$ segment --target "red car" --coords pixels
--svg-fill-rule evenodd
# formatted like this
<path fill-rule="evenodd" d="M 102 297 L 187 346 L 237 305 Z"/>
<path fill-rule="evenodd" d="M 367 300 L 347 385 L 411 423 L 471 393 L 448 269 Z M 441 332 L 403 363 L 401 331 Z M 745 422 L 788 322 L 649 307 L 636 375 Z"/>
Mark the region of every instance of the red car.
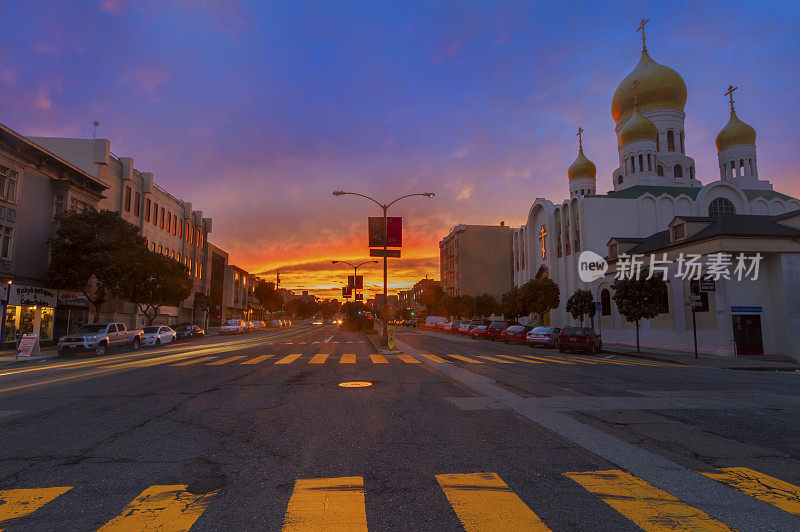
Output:
<path fill-rule="evenodd" d="M 602 352 L 602 342 L 599 336 L 591 328 L 569 327 L 564 327 L 559 334 L 558 343 L 559 352 L 563 353 L 567 351 L 581 351 L 588 354 L 598 353 Z"/>
<path fill-rule="evenodd" d="M 527 334 L 530 329 L 530 327 L 519 325 L 511 325 L 501 332 L 501 339 L 506 343 L 525 343 Z"/>

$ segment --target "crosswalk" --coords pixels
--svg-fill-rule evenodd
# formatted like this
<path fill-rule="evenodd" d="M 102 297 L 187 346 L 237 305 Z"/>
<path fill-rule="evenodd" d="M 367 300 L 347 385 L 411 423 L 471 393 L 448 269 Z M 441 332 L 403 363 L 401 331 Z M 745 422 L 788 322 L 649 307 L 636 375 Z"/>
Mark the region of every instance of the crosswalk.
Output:
<path fill-rule="evenodd" d="M 567 472 L 562 475 L 583 488 L 587 496 L 598 498 L 623 517 L 647 532 L 683 530 L 731 531 L 723 515 L 712 515 L 692 506 L 642 479 L 621 470 Z M 519 496 L 499 475 L 493 472 L 435 474 L 435 479 L 453 512 L 453 527 L 458 521 L 467 532 L 507 530 L 550 531 L 556 526 L 536 513 L 537 504 L 547 507 L 553 501 L 531 501 Z M 296 479 L 283 516 L 283 531 L 334 530 L 366 531 L 369 527 L 365 505 L 369 497 L 362 476 Z M 170 531 L 189 530 L 217 500 L 225 496 L 224 487 L 203 493 L 192 493 L 185 484 L 148 486 L 127 505 L 101 520 L 109 519 L 99 530 L 105 532 L 152 530 Z M 733 467 L 700 473 L 789 514 L 800 517 L 800 487 L 749 468 Z M 18 523 L 37 529 L 35 512 L 57 498 L 71 496 L 72 487 L 52 487 L 37 489 L 9 489 L 0 491 L 0 529 Z M 419 510 L 420 523 L 425 522 L 424 510 Z M 215 523 L 209 521 L 205 526 L 213 527 Z M 375 494 L 376 500 L 386 493 Z M 415 517 L 413 507 L 408 510 Z"/>
<path fill-rule="evenodd" d="M 261 355 L 205 356 L 181 361 L 170 365 L 176 367 L 204 365 L 209 366 L 237 365 L 270 365 L 307 364 L 318 367 L 323 365 L 342 364 L 352 365 L 367 364 L 419 364 L 425 359 L 438 363 L 454 363 L 467 365 L 480 364 L 508 365 L 512 364 L 529 365 L 552 364 L 558 366 L 581 365 L 598 365 L 660 367 L 687 367 L 677 364 L 615 357 L 609 358 L 575 355 L 549 356 L 493 354 L 489 355 L 430 354 L 410 355 L 406 354 L 394 355 L 369 354 L 361 355 L 350 353 L 339 354 L 319 353 L 309 355 L 296 353 L 287 355 L 265 354 Z"/>

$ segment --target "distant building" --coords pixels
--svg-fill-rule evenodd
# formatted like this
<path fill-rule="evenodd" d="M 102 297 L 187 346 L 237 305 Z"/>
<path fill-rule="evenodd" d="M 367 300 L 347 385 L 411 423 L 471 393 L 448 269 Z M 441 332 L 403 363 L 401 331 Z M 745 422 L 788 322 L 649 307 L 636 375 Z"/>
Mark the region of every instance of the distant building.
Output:
<path fill-rule="evenodd" d="M 425 278 L 415 283 L 411 289 L 398 292 L 398 299 L 399 307 L 403 309 L 408 309 L 417 312 L 423 311 L 424 307 L 420 302 L 422 294 L 426 289 L 441 286 L 441 282 L 431 279 Z"/>
<path fill-rule="evenodd" d="M 512 238 L 513 230 L 502 223 L 497 226 L 471 225 L 462 224 L 457 226 L 439 243 L 440 254 L 441 285 L 445 294 L 452 296 L 459 295 L 468 295 L 475 296 L 487 293 L 499 298 L 513 287 Z"/>

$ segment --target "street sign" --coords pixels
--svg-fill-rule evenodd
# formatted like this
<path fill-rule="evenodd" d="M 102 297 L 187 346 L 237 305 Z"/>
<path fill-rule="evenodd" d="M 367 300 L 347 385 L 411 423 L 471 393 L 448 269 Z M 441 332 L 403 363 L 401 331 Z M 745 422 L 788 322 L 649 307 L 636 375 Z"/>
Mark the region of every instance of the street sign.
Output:
<path fill-rule="evenodd" d="M 348 287 L 352 289 L 363 289 L 363 276 L 359 275 L 360 276 L 348 276 Z"/>
<path fill-rule="evenodd" d="M 394 325 L 390 325 L 389 327 L 388 325 L 388 347 L 393 350 L 395 346 L 395 327 Z"/>
<path fill-rule="evenodd" d="M 355 301 L 363 301 L 363 294 L 355 294 Z"/>
<path fill-rule="evenodd" d="M 702 301 L 698 300 L 690 300 L 690 306 L 693 308 L 701 308 L 703 305 Z"/>
<path fill-rule="evenodd" d="M 699 281 L 699 290 L 702 292 L 715 292 L 715 281 L 712 276 L 704 275 Z"/>
<path fill-rule="evenodd" d="M 401 256 L 401 250 L 392 250 L 374 249 L 370 249 L 370 257 L 379 257 L 400 258 Z"/>
<path fill-rule="evenodd" d="M 602 308 L 601 303 L 602 302 L 595 302 L 595 310 L 597 311 L 601 311 Z"/>
<path fill-rule="evenodd" d="M 351 297 L 351 293 L 352 293 L 350 288 L 346 286 L 345 286 L 343 287 L 342 288 L 342 297 L 347 299 Z"/>
<path fill-rule="evenodd" d="M 386 227 L 384 227 L 384 217 L 368 217 L 369 247 L 384 247 L 385 236 L 389 234 L 385 244 L 389 247 L 402 247 L 402 217 L 386 217 Z"/>
<path fill-rule="evenodd" d="M 688 296 L 689 301 L 692 302 L 697 301 L 701 301 L 702 299 L 700 295 L 697 295 L 693 294 Z"/>

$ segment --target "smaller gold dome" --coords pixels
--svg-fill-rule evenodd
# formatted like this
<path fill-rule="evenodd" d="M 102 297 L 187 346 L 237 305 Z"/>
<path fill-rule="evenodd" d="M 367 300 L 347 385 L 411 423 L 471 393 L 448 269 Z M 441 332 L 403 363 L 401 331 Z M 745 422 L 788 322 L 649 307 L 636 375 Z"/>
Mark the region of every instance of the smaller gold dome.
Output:
<path fill-rule="evenodd" d="M 723 129 L 719 133 L 716 138 L 716 145 L 718 152 L 733 146 L 742 145 L 755 145 L 756 141 L 756 132 L 754 128 L 740 120 L 736 115 L 735 111 L 732 110 L 729 121 Z"/>
<path fill-rule="evenodd" d="M 596 178 L 596 165 L 586 158 L 581 148 L 577 157 L 573 163 L 570 166 L 567 171 L 569 180 L 570 181 L 581 178 Z"/>
<path fill-rule="evenodd" d="M 638 105 L 634 108 L 634 111 L 629 120 L 619 133 L 620 146 L 623 146 L 635 141 L 648 140 L 655 142 L 657 138 L 658 132 L 657 128 L 653 122 L 641 114 Z"/>

